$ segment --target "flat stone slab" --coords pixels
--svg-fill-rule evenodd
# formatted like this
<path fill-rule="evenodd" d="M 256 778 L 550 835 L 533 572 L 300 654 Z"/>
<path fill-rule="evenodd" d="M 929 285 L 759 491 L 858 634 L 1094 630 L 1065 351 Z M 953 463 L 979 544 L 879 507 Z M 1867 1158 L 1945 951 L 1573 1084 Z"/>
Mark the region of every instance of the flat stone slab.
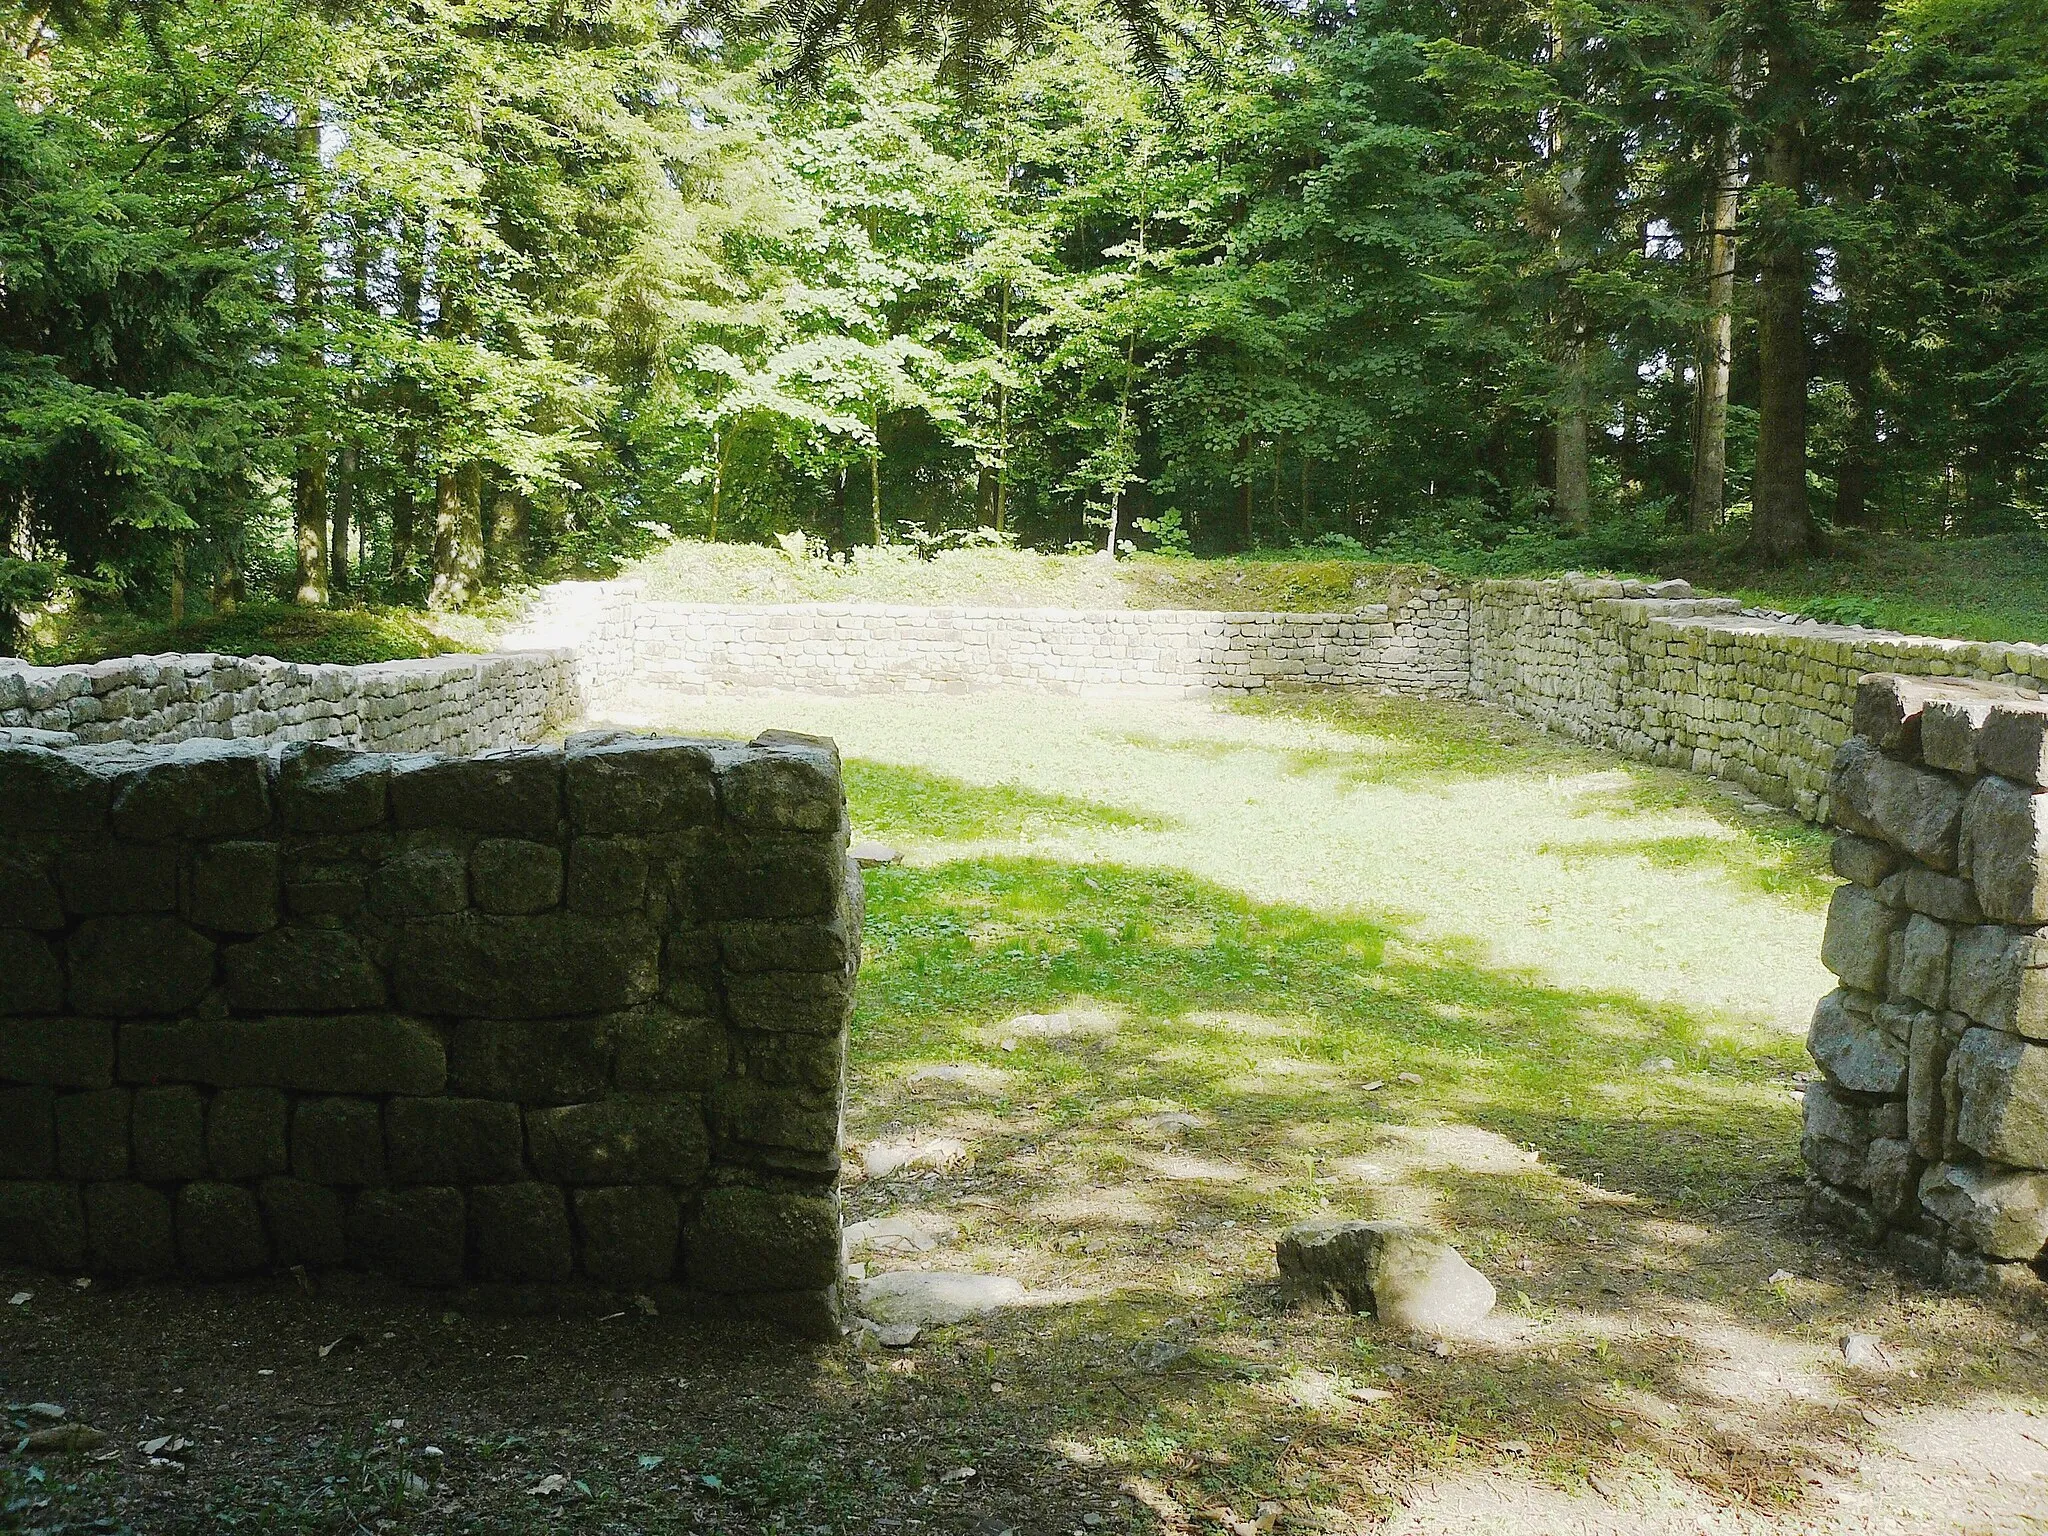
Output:
<path fill-rule="evenodd" d="M 1453 1333 L 1478 1323 L 1490 1313 L 1497 1299 L 1493 1285 L 1445 1240 L 1409 1223 L 1394 1221 L 1307 1222 L 1288 1229 L 1276 1244 L 1276 1259 L 1285 1284 L 1296 1296 L 1333 1298 L 1355 1311 L 1370 1311 L 1384 1324 L 1430 1334 Z"/>
<path fill-rule="evenodd" d="M 897 1271 L 857 1283 L 854 1310 L 882 1325 L 944 1326 L 1022 1303 L 1026 1295 L 1020 1283 L 1011 1277 L 944 1271 Z"/>
<path fill-rule="evenodd" d="M 849 850 L 849 858 L 860 867 L 883 867 L 900 863 L 903 856 L 900 850 L 878 841 L 864 840 L 853 843 Z"/>
<path fill-rule="evenodd" d="M 849 1259 L 864 1251 L 905 1254 L 930 1252 L 947 1242 L 958 1232 L 957 1224 L 945 1217 L 930 1213 L 910 1212 L 859 1221 L 845 1226 L 842 1236 L 845 1254 Z"/>

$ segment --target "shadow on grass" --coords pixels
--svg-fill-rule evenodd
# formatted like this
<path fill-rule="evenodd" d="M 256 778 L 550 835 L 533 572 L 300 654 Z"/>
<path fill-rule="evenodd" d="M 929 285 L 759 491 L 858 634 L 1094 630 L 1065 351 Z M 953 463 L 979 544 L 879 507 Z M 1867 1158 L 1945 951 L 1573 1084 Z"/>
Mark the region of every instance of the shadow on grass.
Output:
<path fill-rule="evenodd" d="M 848 796 L 863 834 L 937 841 L 979 841 L 1022 838 L 1038 833 L 1084 829 L 1161 831 L 1171 829 L 1172 820 L 1081 798 L 1034 790 L 1016 784 L 978 785 L 920 768 L 852 758 L 843 765 Z"/>
<path fill-rule="evenodd" d="M 1502 1471 L 1566 1487 L 1647 1468 L 1680 1478 L 1710 1505 L 1795 1506 L 1875 1439 L 1871 1410 L 1973 1404 L 2002 1393 L 2039 1399 L 2039 1360 L 2009 1348 L 2012 1323 L 1988 1303 L 1927 1295 L 1866 1254 L 1844 1258 L 1798 1221 L 1797 1039 L 1620 993 L 1570 991 L 1488 967 L 1463 947 L 1417 941 L 1386 922 L 1263 904 L 1179 872 L 1023 859 L 967 859 L 937 867 L 874 872 L 855 1046 L 854 1132 L 941 1133 L 967 1144 L 973 1171 L 856 1190 L 864 1209 L 936 1202 L 965 1217 L 973 1240 L 1071 1300 L 987 1325 L 1013 1405 L 1036 1398 L 1079 1460 L 1141 1480 L 1168 1513 L 1226 1504 L 1247 1517 L 1262 1500 L 1383 1517 L 1425 1473 Z M 1418 1216 L 1444 1228 L 1501 1286 L 1504 1332 L 1440 1360 L 1362 1320 L 1282 1313 L 1270 1285 L 1272 1236 L 1289 1221 L 1315 1216 Z M 1846 1372 L 1833 1343 L 1850 1329 L 1883 1333 L 1914 1367 L 1879 1380 Z M 1191 1347 L 1182 1367 L 1156 1375 L 1126 1365 L 1130 1344 L 1163 1334 Z M 1385 1386 L 1394 1366 L 1395 1400 L 1366 1405 L 1357 1389 Z"/>

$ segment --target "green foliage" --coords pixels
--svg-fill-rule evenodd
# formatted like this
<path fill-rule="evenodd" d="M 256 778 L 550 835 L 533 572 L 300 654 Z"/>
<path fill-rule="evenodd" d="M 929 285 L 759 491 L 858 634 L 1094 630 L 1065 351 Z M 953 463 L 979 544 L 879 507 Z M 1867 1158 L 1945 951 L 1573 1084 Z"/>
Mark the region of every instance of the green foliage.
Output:
<path fill-rule="evenodd" d="M 146 622 L 80 622 L 52 626 L 49 635 L 32 642 L 26 654 L 39 665 L 89 661 L 126 654 L 207 653 L 240 656 L 268 656 L 290 662 L 362 664 L 430 656 L 470 648 L 426 625 L 414 611 L 400 609 L 312 610 L 280 604 L 251 604 L 223 614 L 197 619 L 175 626 Z"/>

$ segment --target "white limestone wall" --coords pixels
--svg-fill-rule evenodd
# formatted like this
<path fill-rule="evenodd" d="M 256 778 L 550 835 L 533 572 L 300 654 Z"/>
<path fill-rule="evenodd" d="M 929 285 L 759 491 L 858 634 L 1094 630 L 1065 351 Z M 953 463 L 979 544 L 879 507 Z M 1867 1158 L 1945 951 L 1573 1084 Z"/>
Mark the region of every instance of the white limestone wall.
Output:
<path fill-rule="evenodd" d="M 80 666 L 40 667 L 0 658 L 0 730 L 62 732 L 83 743 L 169 744 L 195 737 L 250 739 L 270 744 L 313 739 L 373 749 L 472 752 L 530 741 L 579 715 L 583 707 L 575 655 L 563 649 L 483 655 L 453 655 L 359 666 L 293 664 L 272 659 L 193 654 L 124 657 Z"/>

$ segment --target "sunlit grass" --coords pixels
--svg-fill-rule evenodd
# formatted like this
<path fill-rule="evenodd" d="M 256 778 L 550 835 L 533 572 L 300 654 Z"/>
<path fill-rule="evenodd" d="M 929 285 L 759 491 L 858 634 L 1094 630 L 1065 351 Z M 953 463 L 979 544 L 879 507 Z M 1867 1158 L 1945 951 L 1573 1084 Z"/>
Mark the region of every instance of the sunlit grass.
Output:
<path fill-rule="evenodd" d="M 1013 1415 L 1069 1460 L 1124 1480 L 1142 1530 L 1211 1529 L 1277 1500 L 1291 1529 L 1340 1531 L 1391 1514 L 1424 1479 L 1504 1478 L 1571 1503 L 1592 1476 L 1642 1478 L 1681 1508 L 1780 1507 L 1807 1496 L 1811 1467 L 1870 1430 L 1862 1409 L 2029 1390 L 2006 1325 L 1970 1302 L 1851 1284 L 1795 1222 L 1801 1025 L 1828 980 L 1817 964 L 1826 837 L 1708 782 L 1565 745 L 1488 710 L 1327 697 L 1233 707 L 988 698 L 720 699 L 681 705 L 662 725 L 743 735 L 773 723 L 839 738 L 857 831 L 889 836 L 905 863 L 872 871 L 848 1114 L 850 1143 L 948 1138 L 967 1149 L 964 1164 L 851 1183 L 851 1214 L 941 1209 L 960 1235 L 936 1255 L 875 1260 L 1008 1272 L 1039 1300 L 873 1377 L 865 1411 L 884 1415 L 907 1378 L 958 1395 L 960 1413 Z M 1308 1216 L 1398 1216 L 1443 1229 L 1499 1286 L 1497 1332 L 1442 1359 L 1361 1319 L 1279 1311 L 1271 1287 L 1274 1235 Z M 1846 1325 L 1884 1334 L 1926 1369 L 1878 1388 L 1842 1379 L 1833 1346 Z M 1161 1371 L 1133 1362 L 1132 1345 L 1166 1340 L 1188 1351 Z M 1746 1359 L 1779 1361 L 1759 1384 Z"/>

